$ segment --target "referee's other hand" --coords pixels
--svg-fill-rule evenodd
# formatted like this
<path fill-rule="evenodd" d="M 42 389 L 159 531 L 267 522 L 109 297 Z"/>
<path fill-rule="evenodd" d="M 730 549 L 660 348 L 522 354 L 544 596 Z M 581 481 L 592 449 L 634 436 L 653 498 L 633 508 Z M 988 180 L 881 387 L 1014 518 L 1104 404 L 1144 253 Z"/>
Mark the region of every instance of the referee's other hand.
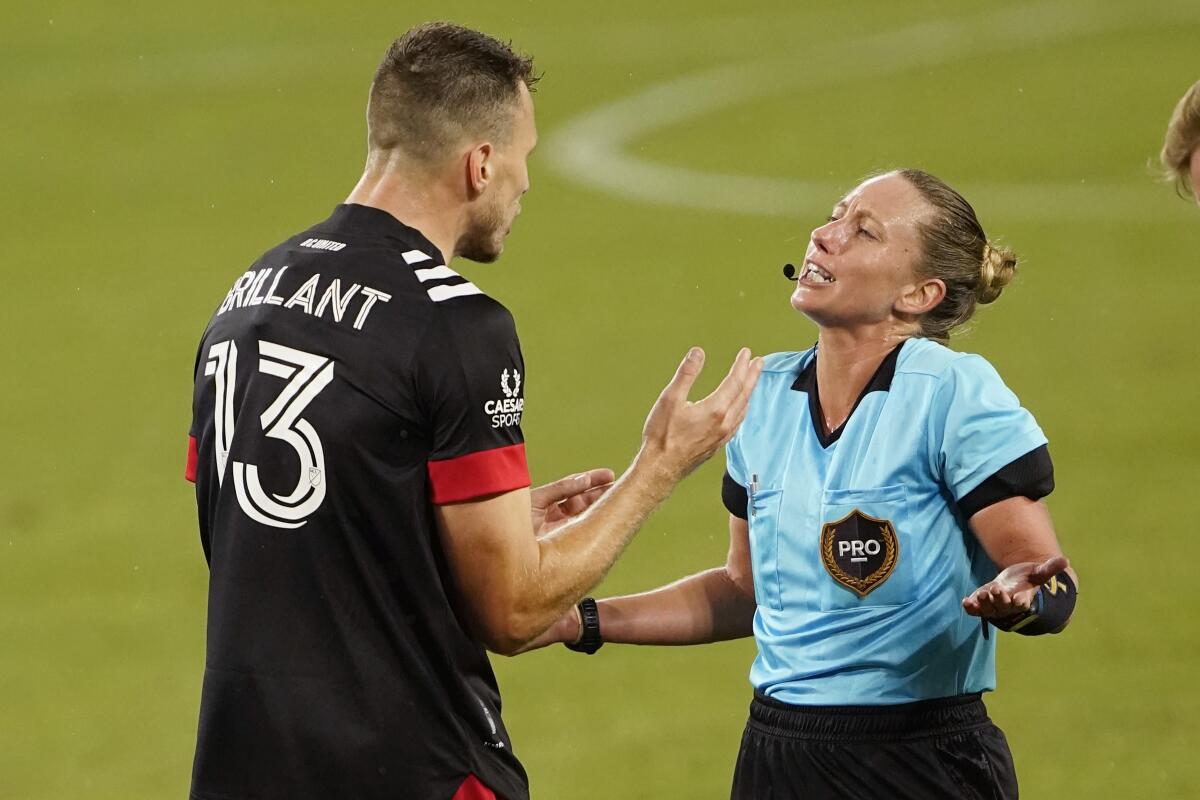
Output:
<path fill-rule="evenodd" d="M 681 479 L 709 458 L 732 437 L 746 415 L 750 396 L 761 372 L 763 363 L 761 358 L 752 358 L 748 347 L 739 351 L 726 377 L 709 396 L 692 403 L 687 396 L 704 366 L 705 354 L 701 348 L 693 347 L 687 354 L 651 409 L 643 430 L 643 445 L 637 459 L 664 471 L 675 480 Z"/>
<path fill-rule="evenodd" d="M 972 616 L 988 618 L 999 618 L 1030 610 L 1037 588 L 1047 583 L 1052 577 L 1069 568 L 1070 562 L 1065 556 L 1057 555 L 1041 561 L 1023 562 L 1011 565 L 999 573 L 994 580 L 980 587 L 963 599 L 962 604 L 965 611 Z"/>

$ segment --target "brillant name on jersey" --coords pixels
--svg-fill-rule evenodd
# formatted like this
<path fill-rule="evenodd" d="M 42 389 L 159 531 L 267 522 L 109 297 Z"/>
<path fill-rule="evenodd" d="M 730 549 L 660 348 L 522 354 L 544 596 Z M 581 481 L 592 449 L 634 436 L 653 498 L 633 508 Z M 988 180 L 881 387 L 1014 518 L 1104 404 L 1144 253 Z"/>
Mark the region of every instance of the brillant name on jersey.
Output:
<path fill-rule="evenodd" d="M 362 330 L 376 302 L 388 303 L 392 295 L 355 282 L 344 288 L 340 277 L 327 278 L 322 291 L 322 273 L 315 273 L 288 297 L 276 294 L 281 280 L 290 267 L 286 265 L 276 271 L 272 268 L 247 271 L 236 281 L 219 308 L 218 315 L 237 309 L 264 304 L 299 310 L 307 315 L 323 318 L 328 311 L 334 323 L 342 323 L 354 306 L 357 311 L 351 324 L 354 330 Z M 274 276 L 269 288 L 265 288 L 273 272 Z"/>

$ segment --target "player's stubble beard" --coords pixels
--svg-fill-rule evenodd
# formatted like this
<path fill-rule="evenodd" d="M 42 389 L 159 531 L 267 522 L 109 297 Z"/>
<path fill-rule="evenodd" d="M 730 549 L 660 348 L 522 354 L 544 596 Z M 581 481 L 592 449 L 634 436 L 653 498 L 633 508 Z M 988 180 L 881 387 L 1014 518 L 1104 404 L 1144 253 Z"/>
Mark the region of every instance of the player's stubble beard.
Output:
<path fill-rule="evenodd" d="M 480 263 L 493 263 L 498 259 L 503 249 L 504 241 L 509 223 L 505 221 L 505 216 L 499 204 L 494 203 L 480 210 L 478 214 L 472 217 L 467 228 L 459 238 L 456 248 L 457 254 L 468 260 Z"/>

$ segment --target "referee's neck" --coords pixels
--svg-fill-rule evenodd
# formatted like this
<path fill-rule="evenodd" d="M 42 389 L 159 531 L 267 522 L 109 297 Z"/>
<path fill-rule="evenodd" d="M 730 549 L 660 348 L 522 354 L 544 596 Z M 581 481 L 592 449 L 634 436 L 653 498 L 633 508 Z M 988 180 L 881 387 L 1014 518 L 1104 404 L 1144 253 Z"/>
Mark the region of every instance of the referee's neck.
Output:
<path fill-rule="evenodd" d="M 861 364 L 873 362 L 875 367 L 894 349 L 913 336 L 912 330 L 888 324 L 852 328 L 834 327 L 820 327 L 817 345 L 819 361 L 830 367 L 840 370 L 852 369 Z"/>
<path fill-rule="evenodd" d="M 817 348 L 817 381 L 819 400 L 824 411 L 836 420 L 841 420 L 848 416 L 855 401 L 861 394 L 887 356 L 912 335 L 908 331 L 900 332 L 890 325 L 864 329 L 820 328 Z"/>

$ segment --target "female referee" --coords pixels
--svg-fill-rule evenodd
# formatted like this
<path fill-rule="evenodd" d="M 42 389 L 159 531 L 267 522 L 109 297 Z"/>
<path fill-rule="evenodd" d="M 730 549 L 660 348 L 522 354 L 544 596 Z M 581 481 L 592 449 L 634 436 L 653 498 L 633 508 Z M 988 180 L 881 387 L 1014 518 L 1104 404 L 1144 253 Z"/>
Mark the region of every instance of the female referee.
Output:
<path fill-rule="evenodd" d="M 731 515 L 728 563 L 648 593 L 583 603 L 542 636 L 535 646 L 558 642 L 590 654 L 605 642 L 682 645 L 755 635 L 759 653 L 749 674 L 755 691 L 734 775 L 732 798 L 1016 798 L 1018 782 L 1003 733 L 989 719 L 979 695 L 994 688 L 995 629 L 1029 635 L 1059 632 L 1069 621 L 1078 586 L 1041 499 L 1054 488 L 1046 436 L 985 359 L 945 348 L 951 331 L 969 320 L 978 304 L 995 301 L 1017 267 L 1013 253 L 989 243 L 971 206 L 954 190 L 926 172 L 905 169 L 870 178 L 839 201 L 827 223 L 813 231 L 790 304 L 820 327 L 815 348 L 768 357 L 744 423 L 728 447 L 723 499 Z"/>

